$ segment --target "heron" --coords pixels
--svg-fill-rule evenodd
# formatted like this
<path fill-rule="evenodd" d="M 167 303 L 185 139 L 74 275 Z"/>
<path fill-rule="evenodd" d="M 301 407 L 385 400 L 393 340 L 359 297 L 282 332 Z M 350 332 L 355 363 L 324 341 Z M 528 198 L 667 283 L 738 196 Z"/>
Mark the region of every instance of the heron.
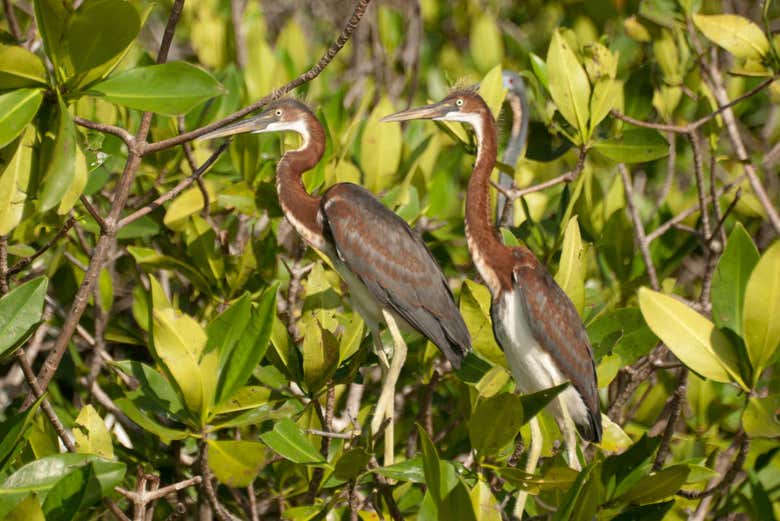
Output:
<path fill-rule="evenodd" d="M 597 442 L 601 441 L 602 431 L 594 358 L 585 328 L 574 305 L 543 265 L 526 246 L 509 247 L 501 242 L 497 229 L 492 225 L 489 199 L 490 177 L 497 159 L 497 139 L 496 124 L 490 109 L 476 91 L 467 88 L 455 91 L 439 102 L 385 116 L 381 121 L 398 122 L 416 119 L 444 120 L 464 123 L 472 127 L 477 142 L 477 156 L 468 184 L 466 196 L 465 231 L 468 247 L 476 268 L 492 294 L 491 313 L 495 338 L 503 350 L 511 372 L 520 391 L 529 394 L 567 382 L 571 383 L 548 406 L 563 432 L 570 467 L 577 469 L 581 468 L 577 456 L 575 426 L 583 440 Z M 532 418 L 531 423 L 531 442 L 526 469 L 535 469 L 541 450 L 541 432 L 537 418 Z"/>
<path fill-rule="evenodd" d="M 284 98 L 273 103 L 262 113 L 206 134 L 201 139 L 211 139 L 243 133 L 294 132 L 300 135 L 302 143 L 299 148 L 285 152 L 276 167 L 276 186 L 279 203 L 285 216 L 304 241 L 327 256 L 348 287 L 352 306 L 362 317 L 371 333 L 374 346 L 383 369 L 383 384 L 371 424 L 372 434 L 376 435 L 386 420 L 384 461 L 386 465 L 393 463 L 393 428 L 395 387 L 406 358 L 407 348 L 400 329 L 416 330 L 435 344 L 454 368 L 458 368 L 471 347 L 470 336 L 442 270 L 421 238 L 403 219 L 383 205 L 371 192 L 356 184 L 344 182 L 333 185 L 320 195 L 311 195 L 306 190 L 301 176 L 318 164 L 324 153 L 326 140 L 324 128 L 308 105 L 293 98 Z M 393 351 L 389 362 L 382 345 L 379 329 L 384 322 L 393 340 Z"/>
<path fill-rule="evenodd" d="M 512 112 L 512 123 L 509 138 L 501 160 L 514 169 L 527 141 L 529 124 L 529 113 L 527 96 L 523 79 L 516 71 L 502 71 L 503 86 L 507 89 L 506 97 Z M 513 203 L 500 191 L 497 195 L 496 210 L 496 226 L 513 224 Z M 513 184 L 513 177 L 502 170 L 499 174 L 498 185 L 508 190 Z"/>

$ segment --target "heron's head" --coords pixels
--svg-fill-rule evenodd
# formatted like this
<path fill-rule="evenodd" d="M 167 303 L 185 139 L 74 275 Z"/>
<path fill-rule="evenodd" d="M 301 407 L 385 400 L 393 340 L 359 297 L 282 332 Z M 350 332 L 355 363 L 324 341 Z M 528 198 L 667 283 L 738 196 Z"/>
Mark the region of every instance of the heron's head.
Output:
<path fill-rule="evenodd" d="M 481 134 L 484 117 L 491 114 L 489 109 L 480 95 L 474 90 L 467 89 L 465 90 L 456 90 L 439 102 L 398 112 L 384 117 L 381 121 L 388 122 L 398 122 L 417 119 L 427 119 L 443 121 L 454 121 L 468 124 L 472 126 L 477 134 Z"/>
<path fill-rule="evenodd" d="M 311 132 L 312 121 L 317 119 L 305 104 L 292 98 L 285 98 L 272 103 L 258 115 L 239 121 L 203 135 L 199 139 L 212 139 L 244 133 L 259 133 L 293 131 L 302 135 L 306 142 Z"/>

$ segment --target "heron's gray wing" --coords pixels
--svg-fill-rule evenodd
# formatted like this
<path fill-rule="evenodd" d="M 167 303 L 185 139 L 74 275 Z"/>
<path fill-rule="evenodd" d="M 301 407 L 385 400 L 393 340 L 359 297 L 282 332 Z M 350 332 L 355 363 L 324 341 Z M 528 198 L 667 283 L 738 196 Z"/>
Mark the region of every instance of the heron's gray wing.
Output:
<path fill-rule="evenodd" d="M 382 306 L 395 312 L 414 328 L 434 342 L 457 369 L 461 361 L 470 348 L 470 337 L 441 269 L 420 237 L 412 231 L 404 220 L 388 209 L 363 187 L 349 183 L 342 183 L 332 187 L 323 195 L 321 205 L 323 227 L 333 243 L 341 260 L 365 285 Z"/>
<path fill-rule="evenodd" d="M 525 310 L 532 334 L 541 347 L 550 354 L 554 361 L 580 395 L 589 412 L 589 425 L 576 425 L 583 438 L 592 441 L 600 441 L 602 429 L 597 389 L 595 365 L 586 331 L 577 311 L 570 299 L 555 281 L 545 267 L 534 260 L 534 262 L 525 262 L 515 267 L 513 274 L 513 281 Z"/>

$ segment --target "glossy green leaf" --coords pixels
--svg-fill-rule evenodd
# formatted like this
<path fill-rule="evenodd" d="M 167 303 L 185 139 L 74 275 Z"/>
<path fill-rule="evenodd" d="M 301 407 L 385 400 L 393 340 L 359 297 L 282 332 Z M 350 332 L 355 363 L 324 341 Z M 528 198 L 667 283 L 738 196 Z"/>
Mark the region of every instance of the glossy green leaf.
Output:
<path fill-rule="evenodd" d="M 41 181 L 39 201 L 39 211 L 44 212 L 59 204 L 66 194 L 74 179 L 76 167 L 76 132 L 72 116 L 64 105 L 60 104 L 59 108 L 57 129 L 50 157 Z"/>
<path fill-rule="evenodd" d="M 168 444 L 174 440 L 179 440 L 187 438 L 190 434 L 185 431 L 168 427 L 161 424 L 137 406 L 129 398 L 121 398 L 114 401 L 118 408 L 135 423 L 145 430 L 159 437 L 163 443 Z"/>
<path fill-rule="evenodd" d="M 49 58 L 56 69 L 62 65 L 62 61 L 65 50 L 62 44 L 62 41 L 67 21 L 69 17 L 70 5 L 63 0 L 34 0 L 33 3 L 36 25 L 41 36 L 46 54 Z M 55 75 L 59 78 L 59 73 Z"/>
<path fill-rule="evenodd" d="M 472 446 L 482 458 L 493 455 L 502 448 L 513 441 L 523 424 L 524 415 L 522 405 L 519 397 L 512 393 L 502 393 L 479 402 L 474 411 L 468 424 L 469 435 Z M 501 417 L 501 421 L 495 420 Z"/>
<path fill-rule="evenodd" d="M 501 64 L 499 64 L 490 69 L 479 84 L 479 93 L 495 117 L 498 118 L 503 103 L 507 93 L 507 89 L 504 86 Z"/>
<path fill-rule="evenodd" d="M 179 397 L 174 388 L 157 370 L 143 363 L 131 360 L 113 361 L 112 365 L 116 367 L 129 376 L 131 376 L 138 381 L 139 387 L 136 391 L 141 399 L 146 403 L 147 401 L 155 404 L 157 409 L 161 411 L 166 411 L 174 415 L 181 415 L 184 411 L 184 407 Z"/>
<path fill-rule="evenodd" d="M 673 465 L 651 474 L 640 480 L 623 498 L 631 503 L 640 504 L 646 504 L 659 502 L 675 495 L 685 482 L 690 472 L 690 470 L 687 465 Z"/>
<path fill-rule="evenodd" d="M 528 422 L 554 399 L 564 390 L 570 385 L 566 382 L 557 386 L 528 394 L 524 394 L 520 396 L 520 400 L 523 414 L 523 423 Z"/>
<path fill-rule="evenodd" d="M 170 269 L 185 276 L 200 290 L 206 293 L 211 293 L 211 286 L 204 276 L 184 261 L 162 254 L 151 248 L 140 246 L 128 246 L 127 249 L 134 259 L 146 269 Z"/>
<path fill-rule="evenodd" d="M 545 89 L 549 90 L 549 82 L 547 70 L 547 65 L 542 58 L 534 53 L 529 53 L 529 60 L 531 63 L 532 69 L 536 77 Z"/>
<path fill-rule="evenodd" d="M 29 88 L 23 88 L 0 94 L 0 148 L 4 147 L 21 134 L 27 124 L 34 118 L 43 99 L 43 92 L 41 89 Z"/>
<path fill-rule="evenodd" d="M 125 473 L 125 464 L 118 462 L 109 462 L 101 459 L 96 456 L 73 453 L 66 453 L 37 459 L 23 466 L 3 481 L 0 487 L 0 516 L 4 516 L 12 510 L 30 493 L 36 493 L 43 499 L 56 483 L 74 470 L 89 464 L 93 465 L 94 473 L 103 494 L 107 494 L 117 484 L 121 481 Z"/>
<path fill-rule="evenodd" d="M 751 274 L 746 286 L 742 320 L 742 329 L 749 357 L 757 379 L 772 357 L 780 343 L 780 290 L 780 241 L 776 241 L 763 254 Z"/>
<path fill-rule="evenodd" d="M 275 423 L 273 430 L 260 435 L 260 440 L 281 456 L 295 463 L 301 463 L 305 464 L 314 463 L 321 463 L 324 461 L 320 452 L 314 447 L 309 439 L 295 422 L 289 419 L 282 419 Z"/>
<path fill-rule="evenodd" d="M 650 328 L 685 365 L 695 372 L 705 377 L 718 382 L 737 381 L 743 388 L 747 388 L 740 375 L 736 352 L 725 335 L 714 327 L 712 322 L 675 298 L 646 288 L 640 288 L 639 293 L 639 304 L 644 318 Z"/>
<path fill-rule="evenodd" d="M 97 96 L 103 96 L 112 103 L 143 111 L 149 111 L 165 115 L 173 116 L 186 113 L 202 102 L 219 95 L 223 92 L 221 85 L 205 70 L 184 62 L 171 62 L 165 64 L 137 67 L 114 75 L 92 86 L 89 92 Z"/>
<path fill-rule="evenodd" d="M 656 130 L 648 129 L 629 129 L 624 131 L 621 137 L 597 141 L 593 144 L 593 148 L 608 158 L 616 162 L 629 163 L 638 163 L 652 161 L 667 156 L 669 152 L 669 144 Z"/>
<path fill-rule="evenodd" d="M 442 500 L 438 505 L 439 519 L 456 519 L 460 521 L 477 521 L 472 504 L 472 500 L 468 489 L 462 479 L 456 476 L 454 486 Z"/>
<path fill-rule="evenodd" d="M 231 487 L 245 487 L 252 483 L 264 465 L 266 449 L 265 445 L 255 441 L 235 440 L 216 440 L 208 439 L 207 443 L 209 448 L 208 457 L 209 466 L 218 480 L 222 483 Z"/>
<path fill-rule="evenodd" d="M 341 336 L 339 348 L 339 364 L 353 355 L 358 351 L 364 336 L 364 322 L 358 313 L 353 313 Z"/>
<path fill-rule="evenodd" d="M 572 485 L 564 497 L 561 504 L 551 519 L 555 521 L 566 521 L 583 518 L 579 516 L 583 513 L 581 509 L 577 509 L 578 504 L 583 503 L 583 497 L 586 497 L 589 491 L 587 485 L 592 481 L 591 477 L 594 470 L 598 463 L 593 462 L 581 471 Z"/>
<path fill-rule="evenodd" d="M 763 397 L 751 397 L 743 413 L 742 422 L 746 433 L 751 437 L 762 437 L 775 438 L 780 437 L 780 395 L 776 394 Z"/>
<path fill-rule="evenodd" d="M 56 482 L 48 493 L 42 507 L 47 521 L 72 521 L 80 511 L 87 509 L 99 501 L 102 495 L 101 485 L 97 478 L 93 463 L 89 463 L 81 467 L 76 468 Z"/>
<path fill-rule="evenodd" d="M 10 292 L 0 298 L 0 358 L 9 357 L 22 341 L 26 339 L 41 320 L 48 283 L 47 277 L 39 277 L 13 288 Z"/>
<path fill-rule="evenodd" d="M 91 404 L 89 404 L 83 407 L 76 418 L 73 430 L 73 435 L 75 440 L 77 452 L 84 454 L 93 454 L 101 457 L 105 459 L 113 459 L 114 455 L 110 432 L 108 430 L 103 420 Z"/>
<path fill-rule="evenodd" d="M 205 204 L 202 191 L 197 187 L 192 187 L 184 191 L 175 198 L 167 208 L 163 222 L 165 226 L 175 231 L 182 231 L 186 225 L 188 217 L 196 214 L 202 210 Z M 209 193 L 209 196 L 213 201 L 214 193 Z"/>
<path fill-rule="evenodd" d="M 741 223 L 737 223 L 729 236 L 726 246 L 719 260 L 712 279 L 712 315 L 714 323 L 720 328 L 729 328 L 739 336 L 743 334 L 742 324 L 743 310 L 745 302 L 745 294 L 749 278 L 759 259 L 759 253 L 753 241 Z"/>
<path fill-rule="evenodd" d="M 436 448 L 432 441 L 424 429 L 418 423 L 417 427 L 423 456 L 423 467 L 425 478 L 425 482 L 432 497 L 437 506 L 440 507 L 452 490 L 456 487 L 459 482 L 458 477 L 451 464 L 440 459 Z"/>
<path fill-rule="evenodd" d="M 621 98 L 623 85 L 620 81 L 607 77 L 603 77 L 594 84 L 592 96 L 590 102 L 590 116 L 589 131 L 592 134 L 598 125 L 609 113 L 616 105 Z"/>
<path fill-rule="evenodd" d="M 46 70 L 43 63 L 39 57 L 23 47 L 16 45 L 0 45 L 0 90 L 7 90 L 38 85 L 46 86 L 47 82 Z"/>
<path fill-rule="evenodd" d="M 566 293 L 582 316 L 585 304 L 585 267 L 584 248 L 580 233 L 578 219 L 575 215 L 569 221 L 564 232 L 563 243 L 558 271 L 555 276 L 555 280 Z"/>
<path fill-rule="evenodd" d="M 380 118 L 395 112 L 392 102 L 386 97 L 382 97 L 379 102 L 369 116 L 364 128 L 360 144 L 360 165 L 364 174 L 364 184 L 368 190 L 376 193 L 392 185 L 400 163 L 402 148 L 402 140 L 401 127 L 380 122 Z"/>
<path fill-rule="evenodd" d="M 171 308 L 153 311 L 152 345 L 156 355 L 181 390 L 187 409 L 204 419 L 214 397 L 217 379 L 218 354 L 216 350 L 206 353 L 204 348 L 207 340 L 206 334 L 201 327 L 194 319 L 175 310 Z"/>
<path fill-rule="evenodd" d="M 414 483 L 425 483 L 425 475 L 423 467 L 423 459 L 419 456 L 391 465 L 377 468 L 371 471 L 382 475 L 387 478 L 399 481 L 406 481 Z"/>
<path fill-rule="evenodd" d="M 57 211 L 59 215 L 67 214 L 74 206 L 78 201 L 86 186 L 88 177 L 86 158 L 78 144 L 75 148 L 74 165 L 74 172 L 73 177 L 58 206 Z"/>
<path fill-rule="evenodd" d="M 473 510 L 476 520 L 481 521 L 502 521 L 501 510 L 501 506 L 492 492 L 489 485 L 485 481 L 479 480 L 471 490 L 470 495 Z"/>
<path fill-rule="evenodd" d="M 246 309 L 246 320 L 243 327 L 231 319 L 229 323 L 223 323 L 223 327 L 227 327 L 228 331 L 238 333 L 238 337 L 230 338 L 216 344 L 219 354 L 219 380 L 217 388 L 216 403 L 229 398 L 246 383 L 255 368 L 264 357 L 269 344 L 273 320 L 276 310 L 276 303 L 277 285 L 273 284 L 264 291 L 255 310 L 251 305 Z M 210 323 L 207 333 L 209 338 L 207 352 L 212 348 L 212 331 Z"/>
<path fill-rule="evenodd" d="M 589 105 L 591 89 L 587 75 L 577 56 L 559 30 L 553 33 L 547 56 L 547 70 L 550 94 L 557 108 L 566 121 L 578 130 L 582 139 L 586 139 L 588 133 Z"/>
<path fill-rule="evenodd" d="M 5 516 L 4 521 L 46 521 L 42 508 L 38 499 L 35 494 L 30 494 L 11 512 Z"/>
<path fill-rule="evenodd" d="M 133 42 L 141 27 L 141 21 L 138 12 L 130 3 L 123 0 L 92 0 L 81 5 L 68 20 L 65 43 L 73 70 L 77 74 L 86 72 L 107 62 L 121 53 Z"/>
<path fill-rule="evenodd" d="M 8 234 L 12 230 L 21 222 L 31 187 L 31 173 L 33 162 L 33 145 L 35 141 L 35 129 L 29 125 L 19 138 L 16 147 L 10 146 L 0 151 L 0 159 L 6 163 L 5 167 L 0 173 L 0 235 Z M 7 160 L 5 154 L 14 154 Z"/>
<path fill-rule="evenodd" d="M 212 414 L 222 414 L 235 412 L 254 408 L 267 403 L 270 397 L 271 390 L 265 387 L 257 386 L 245 386 L 240 388 L 223 401 L 217 403 L 212 409 Z"/>
<path fill-rule="evenodd" d="M 764 33 L 756 24 L 744 17 L 729 14 L 709 15 L 693 14 L 693 20 L 695 25 L 706 37 L 738 58 L 762 58 L 769 50 L 769 42 Z"/>

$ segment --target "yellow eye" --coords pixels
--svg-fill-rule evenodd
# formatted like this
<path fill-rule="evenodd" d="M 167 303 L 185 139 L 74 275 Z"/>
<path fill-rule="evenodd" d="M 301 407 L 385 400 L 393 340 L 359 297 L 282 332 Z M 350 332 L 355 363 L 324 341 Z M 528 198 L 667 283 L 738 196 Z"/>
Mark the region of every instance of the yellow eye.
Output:
<path fill-rule="evenodd" d="M 462 99 L 457 99 L 456 102 L 456 106 L 460 107 L 463 106 L 463 102 L 464 103 Z"/>
<path fill-rule="evenodd" d="M 278 109 L 275 111 L 275 115 L 278 117 L 280 117 L 282 114 L 282 110 Z"/>

